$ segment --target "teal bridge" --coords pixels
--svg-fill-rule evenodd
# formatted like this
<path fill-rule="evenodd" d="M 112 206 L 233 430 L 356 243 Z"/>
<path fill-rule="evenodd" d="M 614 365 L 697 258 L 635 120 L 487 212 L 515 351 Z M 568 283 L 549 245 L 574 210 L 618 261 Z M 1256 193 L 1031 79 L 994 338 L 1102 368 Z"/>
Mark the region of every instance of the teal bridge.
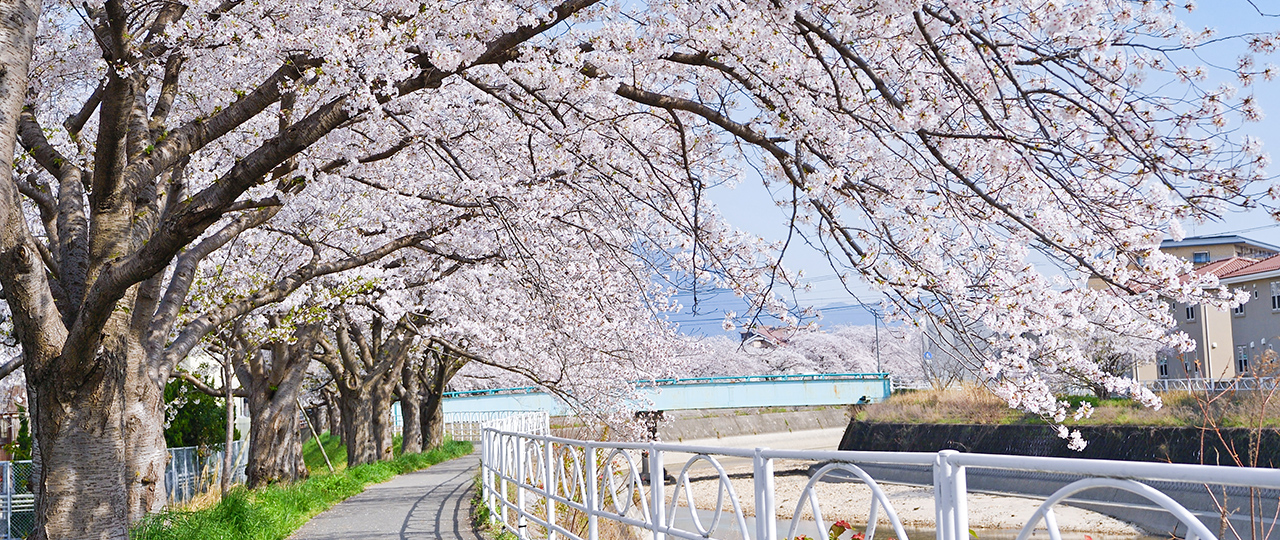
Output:
<path fill-rule="evenodd" d="M 800 406 L 843 405 L 878 402 L 887 398 L 892 390 L 888 373 L 847 373 L 843 374 L 818 374 L 709 377 L 656 380 L 654 385 L 640 387 L 641 397 L 652 403 L 651 410 L 687 410 Z M 563 402 L 533 387 L 445 393 L 442 410 L 447 414 L 470 412 L 544 410 L 555 416 L 573 414 Z"/>

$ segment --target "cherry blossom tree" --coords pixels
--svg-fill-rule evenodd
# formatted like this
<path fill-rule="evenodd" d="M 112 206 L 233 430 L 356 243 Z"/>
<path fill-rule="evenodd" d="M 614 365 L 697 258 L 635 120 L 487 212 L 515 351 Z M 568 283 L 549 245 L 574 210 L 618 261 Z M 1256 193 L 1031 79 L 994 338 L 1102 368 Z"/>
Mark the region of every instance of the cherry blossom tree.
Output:
<path fill-rule="evenodd" d="M 416 5 L 387 6 L 386 17 L 367 17 L 363 6 L 334 2 L 331 10 L 312 5 L 94 3 L 75 5 L 51 1 L 44 6 L 41 36 L 35 35 L 39 4 L 21 4 L 13 15 L 6 95 L 29 98 L 0 112 L 21 131 L 24 150 L 13 182 L 4 182 L 2 251 L 8 259 L 0 281 L 23 346 L 42 453 L 38 537 L 123 537 L 128 521 L 163 504 L 159 392 L 174 363 L 209 329 L 286 294 L 317 274 L 359 265 L 411 244 L 427 249 L 432 232 L 414 228 L 421 222 L 396 220 L 396 204 L 364 207 L 364 217 L 389 223 L 385 229 L 342 229 L 346 234 L 372 236 L 369 249 L 346 253 L 352 264 L 304 266 L 263 294 L 251 294 L 180 329 L 175 325 L 199 263 L 252 228 L 277 218 L 296 223 L 348 202 L 352 188 L 407 194 L 450 211 L 454 223 L 481 207 L 502 215 L 518 199 L 492 182 L 515 184 L 527 197 L 549 182 L 585 182 L 593 172 L 565 171 L 571 152 L 541 152 L 548 139 L 531 141 L 518 130 L 488 141 L 486 135 L 522 124 L 463 76 L 474 65 L 508 63 L 521 45 L 593 3 L 569 2 L 509 13 L 480 34 L 464 30 L 447 14 L 421 12 Z M 514 139 L 525 144 L 510 147 L 536 156 L 516 177 L 484 168 L 489 163 L 509 163 L 504 145 L 488 145 Z M 472 181 L 454 198 L 442 197 L 420 182 L 438 178 L 421 165 L 428 162 L 450 177 Z M 410 26 L 434 37 L 416 44 Z M 458 107 L 487 99 L 485 110 Z M 397 190 L 400 183 L 416 183 L 412 192 Z M 426 91 L 430 99 L 402 99 Z"/>
<path fill-rule="evenodd" d="M 945 324 L 978 320 L 990 332 L 963 335 L 994 353 L 979 368 L 1001 396 L 1023 409 L 1063 419 L 1044 377 L 1067 369 L 1154 402 L 1154 397 L 1099 369 L 1069 335 L 1092 326 L 1141 337 L 1161 334 L 1173 323 L 1166 302 L 1226 304 L 1237 300 L 1206 277 L 1180 283 L 1186 264 L 1154 249 L 1165 235 L 1181 236 L 1180 222 L 1208 218 L 1234 206 L 1272 205 L 1280 187 L 1264 184 L 1266 159 L 1257 141 L 1235 137 L 1232 122 L 1261 118 L 1254 98 L 1230 86 L 1206 87 L 1203 68 L 1180 64 L 1177 51 L 1192 50 L 1207 37 L 1178 23 L 1171 3 L 1118 0 L 864 2 L 614 2 L 583 0 L 427 4 L 390 0 L 372 5 L 344 0 L 155 2 L 27 0 L 0 5 L 0 146 L 23 144 L 0 181 L 0 281 L 22 349 L 42 460 L 36 538 L 124 538 L 129 520 L 159 506 L 158 392 L 182 349 L 212 328 L 262 306 L 255 292 L 179 329 L 177 320 L 198 264 L 270 220 L 333 261 L 381 256 L 407 246 L 436 250 L 434 238 L 481 214 L 501 222 L 564 219 L 565 210 L 539 211 L 561 185 L 591 198 L 626 225 L 594 237 L 599 244 L 665 259 L 700 283 L 734 287 L 761 309 L 783 314 L 788 307 L 767 292 L 775 284 L 796 282 L 770 256 L 722 223 L 701 196 L 706 185 L 736 180 L 743 163 L 755 164 L 846 276 L 877 285 L 903 317 L 926 316 Z M 469 336 L 478 357 L 533 379 L 598 391 L 597 405 L 624 400 L 619 385 L 584 373 L 567 355 L 592 350 L 603 368 L 611 350 L 636 350 L 646 342 L 605 314 L 568 319 L 545 316 L 555 297 L 536 288 L 467 288 L 443 309 L 453 337 Z M 1243 36 L 1239 86 L 1273 74 L 1249 55 L 1274 49 L 1274 36 Z M 544 277 L 560 270 L 538 244 L 517 243 L 522 262 Z M 596 280 L 589 267 L 565 268 L 564 292 L 586 300 Z M 495 252 L 503 236 L 459 234 L 473 257 Z M 567 319 L 600 327 L 601 340 L 564 339 Z M 1031 253 L 1063 265 L 1081 280 L 1059 279 L 1032 264 Z M 305 279 L 263 279 L 275 301 Z M 503 315 L 464 302 L 509 300 L 517 307 Z M 645 365 L 612 373 L 643 378 Z M 1099 278 L 1103 291 L 1084 287 L 1085 277 Z"/>
<path fill-rule="evenodd" d="M 1103 328 L 1093 328 L 1088 335 L 1076 337 L 1076 341 L 1084 344 L 1083 353 L 1103 372 L 1116 377 L 1132 376 L 1134 369 L 1142 365 L 1154 363 L 1158 353 L 1167 348 L 1161 335 L 1146 337 L 1112 332 Z M 1061 371 L 1061 377 L 1067 384 L 1076 385 L 1086 388 L 1100 399 L 1109 399 L 1117 392 L 1103 380 L 1069 368 Z"/>
<path fill-rule="evenodd" d="M 975 349 L 992 351 L 975 369 L 1011 405 L 1061 421 L 1066 407 L 1054 398 L 1044 377 L 1067 369 L 1157 406 L 1153 393 L 1099 368 L 1069 335 L 1089 326 L 1144 337 L 1163 335 L 1173 322 L 1166 300 L 1225 306 L 1243 299 L 1215 289 L 1211 278 L 1179 282 L 1187 263 L 1157 250 L 1164 236 L 1182 237 L 1180 222 L 1212 218 L 1231 208 L 1265 206 L 1274 211 L 1280 187 L 1266 181 L 1267 158 L 1256 139 L 1234 136 L 1232 123 L 1260 119 L 1255 97 L 1231 84 L 1206 86 L 1204 67 L 1178 63 L 1212 34 L 1189 29 L 1176 20 L 1172 3 L 1097 0 L 1047 4 L 1035 2 L 884 2 L 738 3 L 727 9 L 648 4 L 634 32 L 590 35 L 580 57 L 583 84 L 607 84 L 618 97 L 668 113 L 691 136 L 704 141 L 735 140 L 739 159 L 759 163 L 775 191 L 791 194 L 798 222 L 811 222 L 838 267 L 877 286 L 902 318 L 931 317 L 944 324 L 979 323 L 987 332 L 961 334 Z M 1245 87 L 1276 72 L 1256 65 L 1252 55 L 1275 50 L 1275 35 L 1240 36 L 1242 57 L 1232 76 Z M 1033 264 L 1032 254 L 1065 267 L 1068 278 Z M 545 69 L 564 61 L 562 52 L 549 50 L 538 60 Z M 1184 349 L 1194 344 L 1176 332 L 1172 344 Z M 1085 278 L 1096 278 L 1102 289 L 1086 287 Z"/>
<path fill-rule="evenodd" d="M 877 344 L 876 328 L 869 326 L 839 326 L 826 330 L 798 329 L 791 334 L 784 345 L 755 347 L 723 336 L 697 340 L 687 337 L 690 346 L 685 352 L 689 369 L 683 376 L 722 376 L 813 373 L 871 373 L 877 370 L 877 346 L 881 368 L 896 380 L 920 380 L 921 374 L 919 331 L 903 326 L 880 329 L 880 340 Z"/>

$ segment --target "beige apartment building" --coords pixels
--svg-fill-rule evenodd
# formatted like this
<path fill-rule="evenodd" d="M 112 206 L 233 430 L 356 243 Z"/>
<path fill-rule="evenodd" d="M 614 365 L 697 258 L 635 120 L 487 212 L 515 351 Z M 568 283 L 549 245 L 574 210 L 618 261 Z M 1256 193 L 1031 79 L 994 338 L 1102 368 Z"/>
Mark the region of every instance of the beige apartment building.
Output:
<path fill-rule="evenodd" d="M 1236 372 L 1247 375 L 1257 367 L 1254 363 L 1266 350 L 1276 350 L 1277 342 L 1280 338 L 1280 255 L 1276 255 L 1222 276 L 1222 283 L 1234 290 L 1243 290 L 1249 294 L 1248 301 L 1231 311 L 1231 323 L 1234 365 Z"/>
<path fill-rule="evenodd" d="M 1223 310 L 1201 305 L 1178 305 L 1173 309 L 1178 329 L 1187 333 L 1197 344 L 1197 350 L 1190 353 L 1159 355 L 1155 364 L 1137 368 L 1135 375 L 1138 380 L 1193 378 L 1227 379 L 1252 375 L 1258 356 L 1268 349 L 1275 350 L 1280 338 L 1280 247 L 1236 236 L 1189 237 L 1179 242 L 1167 241 L 1161 245 L 1161 249 L 1192 261 L 1198 274 L 1210 273 L 1217 276 L 1223 284 L 1234 290 L 1244 290 L 1249 293 L 1249 300 L 1238 308 Z"/>
<path fill-rule="evenodd" d="M 1236 235 L 1219 235 L 1215 236 L 1205 236 L 1187 237 L 1180 241 L 1166 240 L 1161 243 L 1160 251 L 1178 256 L 1198 266 L 1212 262 L 1237 257 L 1248 258 L 1258 260 L 1280 254 L 1280 246 L 1273 245 Z"/>

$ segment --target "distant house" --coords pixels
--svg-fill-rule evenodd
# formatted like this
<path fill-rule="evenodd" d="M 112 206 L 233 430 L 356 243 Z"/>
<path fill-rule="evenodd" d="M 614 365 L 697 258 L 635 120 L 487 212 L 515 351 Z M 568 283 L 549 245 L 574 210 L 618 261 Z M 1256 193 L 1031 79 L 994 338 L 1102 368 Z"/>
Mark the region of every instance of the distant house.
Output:
<path fill-rule="evenodd" d="M 1237 373 L 1249 376 L 1257 366 L 1251 365 L 1266 350 L 1274 351 L 1280 338 L 1280 255 L 1273 256 L 1221 276 L 1222 283 L 1234 290 L 1243 290 L 1249 294 L 1248 300 L 1240 306 L 1231 310 L 1231 322 L 1234 365 Z"/>
<path fill-rule="evenodd" d="M 0 386 L 0 460 L 5 461 L 11 460 L 11 456 L 6 447 L 17 439 L 22 419 L 28 416 L 26 412 L 27 398 L 25 384 L 13 384 L 7 383 Z"/>
<path fill-rule="evenodd" d="M 791 337 L 799 330 L 793 327 L 781 327 L 753 326 L 740 333 L 742 346 L 757 348 L 771 348 L 784 346 L 788 344 Z"/>

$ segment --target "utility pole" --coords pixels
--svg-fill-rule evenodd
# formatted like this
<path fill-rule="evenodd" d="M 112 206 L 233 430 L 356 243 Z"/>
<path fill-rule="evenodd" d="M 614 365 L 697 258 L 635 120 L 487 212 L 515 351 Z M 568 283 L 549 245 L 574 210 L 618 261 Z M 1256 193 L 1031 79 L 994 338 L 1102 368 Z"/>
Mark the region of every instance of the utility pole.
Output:
<path fill-rule="evenodd" d="M 879 313 L 873 310 L 873 314 L 875 318 L 875 340 L 877 371 L 877 373 L 883 373 L 880 351 L 880 341 L 878 325 L 879 319 Z"/>

